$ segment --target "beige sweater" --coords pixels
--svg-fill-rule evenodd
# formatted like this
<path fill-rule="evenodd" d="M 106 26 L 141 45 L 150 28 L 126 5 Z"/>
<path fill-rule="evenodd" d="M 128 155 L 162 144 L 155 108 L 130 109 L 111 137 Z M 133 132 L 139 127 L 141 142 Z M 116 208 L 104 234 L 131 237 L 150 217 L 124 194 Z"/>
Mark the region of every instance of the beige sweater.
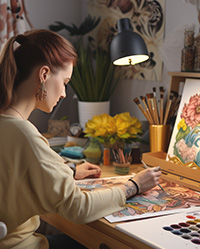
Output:
<path fill-rule="evenodd" d="M 5 239 L 0 240 L 0 248 L 28 249 L 48 249 L 48 244 L 46 238 L 33 232 L 39 227 L 39 215 L 49 213 L 58 213 L 65 218 L 77 223 L 88 223 L 123 208 L 125 204 L 125 196 L 122 190 L 114 188 L 93 192 L 82 192 L 75 184 L 72 171 L 64 162 L 62 158 L 49 147 L 48 142 L 29 121 L 26 121 L 9 116 L 4 115 L 0 115 L 0 197 L 1 201 L 0 210 L 0 221 L 4 221 L 8 228 L 8 234 Z"/>

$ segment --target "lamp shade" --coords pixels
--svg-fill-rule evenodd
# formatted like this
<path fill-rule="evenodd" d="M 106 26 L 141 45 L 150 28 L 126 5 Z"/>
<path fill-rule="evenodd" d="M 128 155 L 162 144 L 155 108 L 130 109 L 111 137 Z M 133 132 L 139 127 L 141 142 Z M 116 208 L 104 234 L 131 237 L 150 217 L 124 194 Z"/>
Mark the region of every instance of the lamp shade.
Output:
<path fill-rule="evenodd" d="M 148 60 L 149 57 L 147 48 L 145 43 L 143 39 L 138 33 L 134 32 L 132 26 L 130 22 L 130 19 L 126 18 L 123 18 L 119 20 L 118 19 L 117 24 L 118 34 L 115 36 L 111 42 L 110 47 L 110 51 L 111 59 L 114 65 L 134 65 L 142 62 Z"/>

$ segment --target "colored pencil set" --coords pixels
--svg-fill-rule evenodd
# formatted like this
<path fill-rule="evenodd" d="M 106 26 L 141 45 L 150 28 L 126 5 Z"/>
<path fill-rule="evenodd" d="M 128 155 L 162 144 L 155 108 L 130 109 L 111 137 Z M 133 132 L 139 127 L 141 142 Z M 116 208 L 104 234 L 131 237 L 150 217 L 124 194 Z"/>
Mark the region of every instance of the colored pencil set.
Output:
<path fill-rule="evenodd" d="M 166 103 L 164 103 L 164 91 L 165 93 L 164 87 L 159 87 L 159 92 L 160 92 L 159 97 L 158 99 L 156 92 L 156 87 L 153 87 L 153 93 L 149 93 L 144 96 L 140 96 L 141 102 L 140 101 L 138 97 L 133 100 L 137 105 L 141 111 L 148 121 L 150 125 L 164 125 L 169 124 L 176 113 L 178 109 L 180 103 L 181 97 L 177 92 L 173 91 L 170 92 L 170 94 Z"/>
<path fill-rule="evenodd" d="M 123 149 L 119 148 L 117 149 L 112 149 L 113 155 L 116 163 L 119 163 L 126 164 L 130 162 L 132 158 L 131 155 L 131 150 L 127 153 L 125 155 Z"/>

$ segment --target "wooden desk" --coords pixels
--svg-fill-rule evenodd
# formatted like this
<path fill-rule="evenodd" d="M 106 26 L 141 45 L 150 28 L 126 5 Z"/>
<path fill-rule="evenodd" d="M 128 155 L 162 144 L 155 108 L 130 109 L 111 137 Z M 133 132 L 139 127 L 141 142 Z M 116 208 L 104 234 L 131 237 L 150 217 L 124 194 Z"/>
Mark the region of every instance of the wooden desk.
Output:
<path fill-rule="evenodd" d="M 60 215 L 50 214 L 40 217 L 45 221 L 68 235 L 81 243 L 90 249 L 134 249 L 147 249 L 152 248 L 135 239 L 115 229 L 115 225 L 118 223 L 109 223 L 106 219 L 102 218 L 94 222 L 87 224 L 76 224 L 63 218 Z M 116 176 L 114 172 L 114 167 L 110 166 L 102 166 L 102 177 Z M 130 174 L 133 172 L 137 173 L 142 169 L 141 165 L 132 165 L 130 170 Z"/>

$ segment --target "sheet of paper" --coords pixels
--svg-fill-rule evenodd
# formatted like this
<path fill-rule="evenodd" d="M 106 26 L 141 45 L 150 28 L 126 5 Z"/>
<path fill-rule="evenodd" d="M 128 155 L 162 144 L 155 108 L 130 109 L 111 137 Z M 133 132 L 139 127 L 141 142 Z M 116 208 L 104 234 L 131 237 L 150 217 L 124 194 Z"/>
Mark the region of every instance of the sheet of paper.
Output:
<path fill-rule="evenodd" d="M 131 198 L 126 201 L 126 208 L 121 211 L 112 214 L 105 217 L 109 222 L 117 222 L 124 221 L 141 219 L 159 216 L 185 211 L 186 208 L 200 206 L 200 193 L 196 192 L 192 190 L 178 185 L 178 184 L 162 181 L 160 184 L 169 195 L 165 195 L 163 191 L 157 186 L 147 192 Z"/>
<path fill-rule="evenodd" d="M 76 180 L 76 185 L 80 187 L 81 189 L 86 190 L 90 190 L 90 191 L 94 190 L 98 190 L 110 187 L 117 186 L 121 184 L 124 184 L 129 178 L 134 176 L 136 174 L 131 174 L 133 175 L 119 176 L 112 177 L 98 178 L 86 179 L 80 180 Z"/>
<path fill-rule="evenodd" d="M 165 215 L 185 211 L 186 208 L 200 206 L 200 193 L 174 183 L 164 181 L 160 181 L 160 184 L 164 189 L 168 195 L 167 195 L 161 190 L 159 186 L 154 187 L 154 188 L 147 192 L 128 199 L 126 202 L 126 208 L 118 212 L 112 214 L 105 217 L 109 222 L 117 222 L 124 221 L 141 219 Z M 124 176 L 120 176 L 101 178 L 78 180 L 76 182 L 77 186 L 84 190 L 94 191 L 98 191 L 109 187 L 118 186 L 118 185 L 126 182 L 132 175 L 128 175 Z"/>

